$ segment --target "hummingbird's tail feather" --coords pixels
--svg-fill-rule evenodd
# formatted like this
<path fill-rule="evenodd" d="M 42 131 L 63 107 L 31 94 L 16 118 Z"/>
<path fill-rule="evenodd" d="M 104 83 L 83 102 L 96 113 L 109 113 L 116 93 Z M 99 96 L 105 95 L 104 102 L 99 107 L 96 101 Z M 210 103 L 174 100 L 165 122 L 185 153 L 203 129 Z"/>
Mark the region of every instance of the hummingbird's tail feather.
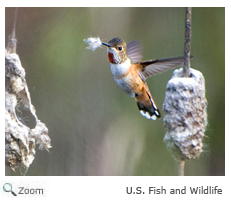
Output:
<path fill-rule="evenodd" d="M 151 94 L 148 92 L 146 92 L 146 95 L 142 95 L 142 96 L 140 99 L 139 96 L 136 96 L 137 105 L 140 111 L 141 115 L 145 116 L 148 119 L 156 120 L 156 117 L 160 118 L 161 116 L 159 111 L 153 99 L 152 98 Z"/>

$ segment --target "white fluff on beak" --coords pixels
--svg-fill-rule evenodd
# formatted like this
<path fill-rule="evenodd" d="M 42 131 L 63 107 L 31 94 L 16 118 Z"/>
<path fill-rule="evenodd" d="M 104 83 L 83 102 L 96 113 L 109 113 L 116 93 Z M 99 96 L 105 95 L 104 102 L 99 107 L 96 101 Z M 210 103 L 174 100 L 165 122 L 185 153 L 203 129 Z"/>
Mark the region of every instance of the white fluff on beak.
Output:
<path fill-rule="evenodd" d="M 98 48 L 102 46 L 102 43 L 99 37 L 90 37 L 87 39 L 82 40 L 90 46 L 86 47 L 86 48 L 91 50 L 94 51 Z"/>

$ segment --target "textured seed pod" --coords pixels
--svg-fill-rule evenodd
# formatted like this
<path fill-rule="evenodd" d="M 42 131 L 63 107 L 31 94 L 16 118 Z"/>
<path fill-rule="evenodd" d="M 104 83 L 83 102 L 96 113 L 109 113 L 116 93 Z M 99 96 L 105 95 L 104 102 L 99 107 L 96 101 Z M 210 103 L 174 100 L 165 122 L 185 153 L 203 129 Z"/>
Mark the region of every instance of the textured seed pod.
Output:
<path fill-rule="evenodd" d="M 202 141 L 206 127 L 207 123 L 207 101 L 205 97 L 205 82 L 202 73 L 194 69 L 190 69 L 190 77 L 184 78 L 182 74 L 183 68 L 174 71 L 172 77 L 169 81 L 166 88 L 167 90 L 163 107 L 166 114 L 163 119 L 166 132 L 164 139 L 167 147 L 178 162 L 179 161 L 198 158 L 203 150 L 203 145 Z"/>
<path fill-rule="evenodd" d="M 19 168 L 20 171 L 23 175 L 27 171 L 30 165 L 34 161 L 36 143 L 38 144 L 40 149 L 50 149 L 50 139 L 48 135 L 48 130 L 46 126 L 37 118 L 35 109 L 31 102 L 30 93 L 29 93 L 25 77 L 25 71 L 21 64 L 20 60 L 17 54 L 14 53 L 10 54 L 6 52 L 5 61 L 5 164 L 13 169 Z M 30 128 L 22 121 L 23 119 L 16 112 L 20 103 L 23 109 L 27 109 L 31 114 L 36 123 L 34 128 Z"/>

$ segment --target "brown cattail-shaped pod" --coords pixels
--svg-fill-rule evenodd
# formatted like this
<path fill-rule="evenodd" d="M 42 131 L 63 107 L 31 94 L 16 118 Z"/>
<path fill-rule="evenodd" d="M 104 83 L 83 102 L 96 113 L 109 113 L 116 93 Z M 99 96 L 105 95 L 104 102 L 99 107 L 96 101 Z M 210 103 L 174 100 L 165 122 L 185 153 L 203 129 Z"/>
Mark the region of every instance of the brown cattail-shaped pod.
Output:
<path fill-rule="evenodd" d="M 166 89 L 165 100 L 163 106 L 166 113 L 163 120 L 166 133 L 164 139 L 167 147 L 178 162 L 185 161 L 188 159 L 194 159 L 200 156 L 202 149 L 203 145 L 202 141 L 206 127 L 207 123 L 207 101 L 205 97 L 205 81 L 202 73 L 194 69 L 190 68 L 190 77 L 183 77 L 183 68 L 174 71 L 172 78 L 168 82 Z"/>
<path fill-rule="evenodd" d="M 12 171 L 18 168 L 22 174 L 26 173 L 30 165 L 34 161 L 36 143 L 38 144 L 40 149 L 44 149 L 48 150 L 51 146 L 50 144 L 51 140 L 48 134 L 48 129 L 45 124 L 38 120 L 35 109 L 31 102 L 30 94 L 28 88 L 25 77 L 25 71 L 21 64 L 20 60 L 18 55 L 14 53 L 10 54 L 6 52 L 5 61 L 5 161 L 6 165 L 11 167 Z M 20 105 L 23 109 L 27 109 L 31 114 L 36 123 L 34 128 L 28 127 L 23 121 L 20 115 L 16 113 Z"/>
<path fill-rule="evenodd" d="M 19 8 L 15 8 L 15 13 L 12 34 L 9 38 L 8 44 L 5 53 L 5 164 L 15 171 L 16 168 L 19 168 L 20 172 L 25 175 L 30 165 L 34 161 L 36 143 L 38 144 L 40 149 L 44 149 L 48 150 L 51 146 L 50 144 L 51 140 L 48 134 L 48 129 L 45 124 L 40 121 L 37 117 L 35 109 L 31 102 L 31 99 L 25 77 L 26 73 L 24 69 L 21 64 L 19 57 L 16 53 L 16 48 L 17 42 L 15 34 L 17 13 Z M 23 109 L 28 110 L 32 116 L 31 117 L 35 122 L 35 126 L 34 128 L 27 126 L 24 122 L 22 118 L 22 113 L 19 109 L 19 105 Z M 18 115 L 17 112 L 21 112 Z"/>

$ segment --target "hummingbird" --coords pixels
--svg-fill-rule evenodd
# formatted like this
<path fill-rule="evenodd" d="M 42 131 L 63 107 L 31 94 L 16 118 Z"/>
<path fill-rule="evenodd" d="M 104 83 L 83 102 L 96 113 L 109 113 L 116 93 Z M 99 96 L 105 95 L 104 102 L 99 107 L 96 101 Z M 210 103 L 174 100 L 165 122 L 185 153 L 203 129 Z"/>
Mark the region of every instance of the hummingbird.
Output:
<path fill-rule="evenodd" d="M 155 75 L 160 74 L 179 65 L 181 65 L 184 61 L 184 57 L 177 57 L 160 59 L 154 60 L 142 61 L 142 50 L 141 45 L 139 41 L 133 41 L 127 44 L 125 41 L 119 38 L 113 38 L 107 43 L 102 42 L 102 46 L 103 45 L 107 46 L 108 60 L 109 58 L 111 72 L 114 79 L 117 84 L 121 89 L 132 97 L 134 97 L 141 115 L 145 116 L 148 119 L 156 120 L 156 118 L 160 118 L 161 116 L 157 106 L 151 94 L 147 84 L 146 79 L 150 77 Z"/>

